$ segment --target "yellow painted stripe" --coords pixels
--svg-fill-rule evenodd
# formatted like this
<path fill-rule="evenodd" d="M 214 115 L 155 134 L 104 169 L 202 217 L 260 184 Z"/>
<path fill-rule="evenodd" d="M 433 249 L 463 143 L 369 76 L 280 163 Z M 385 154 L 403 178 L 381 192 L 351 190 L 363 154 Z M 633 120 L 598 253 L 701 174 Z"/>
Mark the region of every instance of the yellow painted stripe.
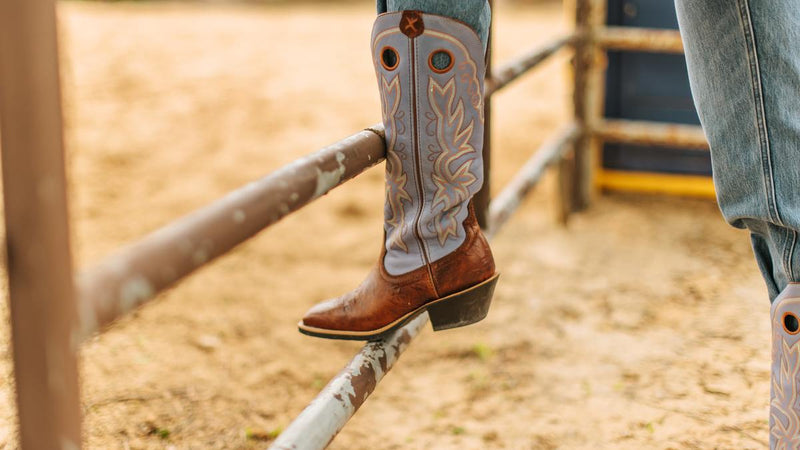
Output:
<path fill-rule="evenodd" d="M 715 199 L 715 191 L 711 177 L 692 175 L 664 174 L 607 170 L 598 170 L 596 178 L 596 183 L 599 188 L 609 190 L 654 193 L 707 198 Z"/>

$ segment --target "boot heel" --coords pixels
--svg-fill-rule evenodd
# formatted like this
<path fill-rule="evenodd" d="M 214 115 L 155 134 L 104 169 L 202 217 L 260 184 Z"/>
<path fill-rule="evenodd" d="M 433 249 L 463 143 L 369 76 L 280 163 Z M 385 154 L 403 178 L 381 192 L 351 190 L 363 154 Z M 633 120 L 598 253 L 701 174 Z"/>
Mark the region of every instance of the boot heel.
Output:
<path fill-rule="evenodd" d="M 438 331 L 465 326 L 475 323 L 485 318 L 488 312 L 499 274 L 495 274 L 494 276 L 479 284 L 431 303 L 427 307 L 433 330 Z"/>

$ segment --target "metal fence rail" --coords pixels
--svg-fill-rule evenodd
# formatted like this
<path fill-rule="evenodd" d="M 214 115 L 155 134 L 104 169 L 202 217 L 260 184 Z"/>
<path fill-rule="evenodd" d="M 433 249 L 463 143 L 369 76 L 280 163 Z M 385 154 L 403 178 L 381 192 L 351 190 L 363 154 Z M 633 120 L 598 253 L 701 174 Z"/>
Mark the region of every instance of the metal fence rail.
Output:
<path fill-rule="evenodd" d="M 81 422 L 77 362 L 78 343 L 76 339 L 77 314 L 73 292 L 62 132 L 55 9 L 52 0 L 30 1 L 2 0 L 0 6 L 0 120 L 2 124 L 2 170 L 11 328 L 20 443 L 24 449 L 78 448 L 81 442 Z"/>
<path fill-rule="evenodd" d="M 496 91 L 501 89 L 563 48 L 574 44 L 578 39 L 577 35 L 573 34 L 568 36 L 557 38 L 542 46 L 535 49 L 505 64 L 499 69 L 493 72 L 491 76 L 486 79 L 485 86 L 485 95 L 490 96 Z"/>
<path fill-rule="evenodd" d="M 382 126 L 372 127 L 292 163 L 160 229 L 122 249 L 73 280 L 67 222 L 54 0 L 0 0 L 0 120 L 3 124 L 3 172 L 12 330 L 21 449 L 81 448 L 76 353 L 83 339 L 259 232 L 381 161 L 386 153 Z M 708 147 L 700 127 L 602 119 L 604 51 L 625 50 L 681 53 L 680 36 L 674 31 L 604 27 L 606 0 L 575 0 L 575 32 L 550 42 L 501 67 L 486 79 L 486 126 L 484 155 L 487 172 L 491 162 L 491 95 L 565 47 L 574 48 L 574 119 L 536 152 L 504 190 L 489 204 L 489 172 L 475 203 L 480 222 L 495 235 L 550 166 L 558 167 L 560 218 L 589 205 L 592 195 L 592 157 L 603 141 L 676 146 L 704 150 Z M 383 341 L 368 343 L 272 445 L 276 448 L 324 448 L 366 399 L 429 319 L 424 313 Z"/>
<path fill-rule="evenodd" d="M 489 236 L 495 235 L 505 224 L 511 216 L 517 209 L 522 201 L 531 191 L 544 174 L 547 168 L 560 161 L 567 151 L 571 150 L 581 131 L 576 123 L 570 123 L 564 127 L 540 147 L 522 167 L 508 184 L 504 190 L 499 193 L 491 203 L 489 213 L 490 221 Z"/>
<path fill-rule="evenodd" d="M 262 178 L 232 192 L 220 199 L 167 225 L 119 251 L 80 275 L 77 280 L 82 334 L 83 338 L 129 312 L 202 266 L 273 224 L 383 160 L 385 156 L 383 125 L 376 125 L 296 161 Z"/>
<path fill-rule="evenodd" d="M 282 450 L 325 448 L 374 390 L 382 379 L 395 364 L 403 352 L 429 321 L 428 314 L 424 312 L 388 337 L 381 341 L 367 343 L 337 376 L 333 378 L 314 400 L 310 403 L 272 445 L 269 449 Z"/>

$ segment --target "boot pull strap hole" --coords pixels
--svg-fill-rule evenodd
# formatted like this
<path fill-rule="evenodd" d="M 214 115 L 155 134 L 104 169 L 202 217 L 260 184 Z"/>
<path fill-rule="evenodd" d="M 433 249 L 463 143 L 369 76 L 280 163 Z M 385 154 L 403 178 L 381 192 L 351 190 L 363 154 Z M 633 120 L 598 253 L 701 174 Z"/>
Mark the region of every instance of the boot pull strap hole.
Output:
<path fill-rule="evenodd" d="M 433 51 L 429 57 L 429 66 L 434 72 L 439 73 L 444 73 L 450 70 L 454 63 L 454 59 L 452 54 L 450 51 L 443 49 Z"/>
<path fill-rule="evenodd" d="M 391 47 L 387 46 L 381 50 L 381 63 L 384 69 L 391 71 L 397 68 L 399 64 L 399 56 L 397 50 Z"/>
<path fill-rule="evenodd" d="M 800 332 L 800 321 L 794 313 L 788 312 L 783 315 L 783 326 L 785 331 L 790 334 L 794 335 Z"/>

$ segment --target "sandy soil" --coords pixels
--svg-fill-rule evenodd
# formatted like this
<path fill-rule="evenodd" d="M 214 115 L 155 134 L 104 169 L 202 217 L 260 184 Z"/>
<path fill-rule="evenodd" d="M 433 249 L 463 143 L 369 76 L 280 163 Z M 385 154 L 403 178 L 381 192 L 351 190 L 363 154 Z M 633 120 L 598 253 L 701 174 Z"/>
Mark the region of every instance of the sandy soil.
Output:
<path fill-rule="evenodd" d="M 564 228 L 554 225 L 549 179 L 531 198 L 493 243 L 502 276 L 491 315 L 477 326 L 434 334 L 427 329 L 331 446 L 337 449 L 431 448 L 765 448 L 768 405 L 768 302 L 744 233 L 726 227 L 712 202 L 635 196 L 606 196 Z M 298 157 L 377 121 L 379 108 L 367 47 L 373 6 L 366 2 L 344 6 L 241 7 L 144 4 L 64 4 L 61 8 L 63 62 L 76 256 L 79 267 L 93 263 L 120 245 Z M 374 169 L 233 252 L 85 346 L 82 361 L 86 441 L 89 448 L 263 448 L 352 356 L 360 344 L 318 340 L 299 335 L 294 324 L 306 309 L 320 299 L 343 292 L 358 283 L 376 257 L 381 231 L 382 169 Z M 562 58 L 496 97 L 495 192 L 535 147 L 566 119 L 568 94 Z M 496 12 L 499 62 L 566 28 L 558 5 L 500 6 Z M 15 446 L 8 349 L 0 357 L 0 441 Z"/>

